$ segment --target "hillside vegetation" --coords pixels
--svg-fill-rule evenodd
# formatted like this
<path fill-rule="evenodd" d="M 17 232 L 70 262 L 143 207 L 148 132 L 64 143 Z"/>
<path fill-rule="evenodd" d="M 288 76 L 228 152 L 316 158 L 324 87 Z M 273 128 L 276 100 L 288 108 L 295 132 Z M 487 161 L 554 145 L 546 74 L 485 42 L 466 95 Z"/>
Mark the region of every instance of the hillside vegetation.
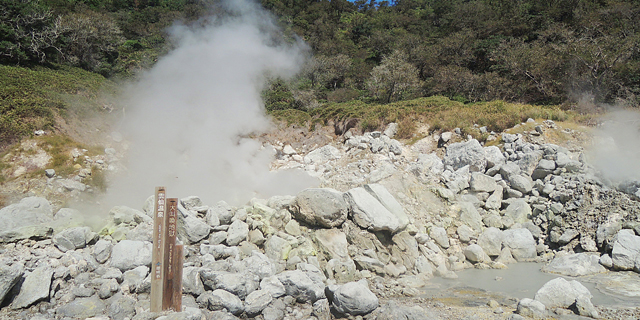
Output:
<path fill-rule="evenodd" d="M 271 12 L 284 31 L 275 37 L 292 42 L 301 37 L 310 46 L 313 54 L 297 77 L 291 80 L 273 79 L 263 95 L 267 109 L 277 117 L 311 119 L 315 122 L 358 117 L 363 128 L 371 128 L 392 118 L 410 128 L 409 119 L 419 118 L 432 121 L 433 128 L 467 127 L 471 124 L 487 125 L 497 131 L 534 113 L 548 119 L 571 110 L 584 112 L 604 103 L 637 107 L 640 97 L 640 5 L 637 1 L 583 0 L 538 1 L 446 0 L 349 1 L 345 0 L 261 0 L 261 4 Z M 100 86 L 113 84 L 110 80 L 135 77 L 139 71 L 147 69 L 172 48 L 172 40 L 166 29 L 177 21 L 186 24 L 201 22 L 203 17 L 226 14 L 225 7 L 217 0 L 0 0 L 0 94 L 1 98 L 0 137 L 5 144 L 36 129 L 53 127 L 56 114 L 64 114 L 72 100 L 83 99 L 94 109 L 102 104 L 95 98 Z"/>

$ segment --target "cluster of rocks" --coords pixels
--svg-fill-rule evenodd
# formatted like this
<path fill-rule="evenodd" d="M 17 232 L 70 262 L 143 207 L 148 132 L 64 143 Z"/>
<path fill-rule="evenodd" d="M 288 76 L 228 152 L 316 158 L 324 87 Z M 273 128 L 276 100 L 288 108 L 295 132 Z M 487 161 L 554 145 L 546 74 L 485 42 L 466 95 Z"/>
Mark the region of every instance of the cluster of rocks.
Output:
<path fill-rule="evenodd" d="M 115 319 L 233 319 L 237 317 L 258 317 L 262 319 L 328 319 L 341 316 L 392 319 L 385 310 L 414 319 L 427 318 L 424 312 L 383 302 L 385 298 L 418 296 L 431 277 L 455 278 L 465 268 L 502 268 L 519 261 L 551 261 L 544 271 L 572 276 L 586 275 L 614 270 L 640 270 L 640 234 L 635 201 L 603 181 L 581 155 L 556 145 L 528 142 L 525 135 L 502 134 L 503 146 L 484 146 L 474 138 L 459 142 L 462 137 L 453 133 L 439 135 L 434 141 L 446 150 L 412 155 L 412 148 L 392 139 L 398 127 L 391 125 L 386 131 L 354 135 L 346 132 L 344 142 L 301 152 L 286 144 L 277 149 L 279 168 L 301 168 L 320 179 L 324 187 L 302 190 L 298 195 L 256 199 L 240 207 L 233 207 L 222 201 L 208 206 L 195 196 L 179 200 L 179 240 L 185 244 L 183 311 L 174 315 L 150 314 L 149 303 L 153 197 L 148 198 L 141 210 L 122 206 L 111 209 L 106 226 L 98 232 L 78 224 L 82 213 L 65 207 L 55 213 L 46 199 L 32 197 L 0 210 L 0 241 L 4 242 L 0 250 L 0 313 L 34 319 L 108 317 Z M 591 294 L 576 281 L 568 282 L 559 278 L 542 287 L 533 299 L 521 300 L 516 310 L 521 316 L 539 317 L 570 312 L 597 318 L 598 312 L 590 302 Z M 537 132 L 553 127 L 548 123 Z M 619 209 L 603 214 L 601 210 Z"/>

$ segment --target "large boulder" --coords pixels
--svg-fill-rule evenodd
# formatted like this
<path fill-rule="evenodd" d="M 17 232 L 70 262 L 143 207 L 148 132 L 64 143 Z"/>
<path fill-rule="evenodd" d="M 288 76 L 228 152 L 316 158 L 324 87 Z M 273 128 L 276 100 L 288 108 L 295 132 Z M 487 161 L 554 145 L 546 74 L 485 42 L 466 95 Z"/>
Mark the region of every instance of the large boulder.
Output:
<path fill-rule="evenodd" d="M 393 214 L 397 217 L 400 222 L 401 229 L 405 228 L 409 223 L 409 219 L 402 206 L 395 198 L 383 185 L 379 184 L 368 184 L 363 187 L 382 204 L 386 208 Z"/>
<path fill-rule="evenodd" d="M 227 231 L 227 236 L 226 241 L 228 246 L 236 246 L 247 238 L 249 232 L 249 228 L 248 224 L 238 219 L 231 223 Z"/>
<path fill-rule="evenodd" d="M 499 229 L 494 227 L 490 227 L 485 230 L 478 238 L 477 243 L 484 251 L 484 252 L 490 256 L 497 256 L 501 254 L 502 248 L 502 244 L 504 236 L 502 231 Z"/>
<path fill-rule="evenodd" d="M 597 318 L 598 314 L 594 306 L 592 305 L 590 300 L 592 296 L 588 289 L 579 282 L 574 280 L 568 281 L 563 278 L 556 278 L 548 282 L 536 292 L 534 299 L 545 305 L 547 309 L 562 308 L 568 308 L 574 305 L 580 315 Z"/>
<path fill-rule="evenodd" d="M 582 253 L 575 254 L 571 254 L 555 258 L 546 266 L 542 267 L 542 271 L 545 272 L 558 274 L 575 277 L 607 272 L 606 271 L 608 270 L 599 263 L 600 258 L 598 254 Z"/>
<path fill-rule="evenodd" d="M 327 259 L 327 261 L 331 259 L 340 259 L 345 260 L 350 258 L 348 250 L 348 244 L 346 236 L 343 232 L 337 229 L 319 229 L 314 232 L 315 238 L 314 239 L 318 246 L 318 250 L 324 253 Z"/>
<path fill-rule="evenodd" d="M 48 265 L 44 265 L 37 268 L 28 275 L 26 277 L 20 288 L 20 291 L 18 295 L 12 303 L 11 308 L 16 309 L 25 308 L 41 300 L 49 298 L 51 284 L 54 271 Z"/>
<path fill-rule="evenodd" d="M 56 315 L 61 318 L 84 319 L 90 318 L 99 315 L 103 315 L 106 310 L 106 304 L 96 295 L 86 298 L 77 298 L 67 304 L 63 305 L 56 309 Z"/>
<path fill-rule="evenodd" d="M 506 159 L 503 154 L 501 150 L 496 146 L 490 146 L 484 148 L 485 158 L 487 162 L 487 168 L 491 168 L 495 166 L 499 166 L 505 163 Z"/>
<path fill-rule="evenodd" d="M 315 282 L 305 273 L 299 270 L 294 270 L 292 271 L 285 271 L 277 275 L 278 280 L 284 285 L 286 294 L 295 298 L 302 303 L 312 303 L 320 299 L 325 298 L 324 285 Z"/>
<path fill-rule="evenodd" d="M 456 170 L 467 165 L 469 165 L 470 172 L 484 172 L 487 164 L 483 147 L 480 144 L 476 139 L 472 139 L 466 142 L 454 143 L 448 146 L 446 152 L 444 159 L 444 164 L 452 166 Z"/>
<path fill-rule="evenodd" d="M 498 185 L 495 180 L 491 177 L 482 173 L 478 172 L 471 173 L 470 186 L 471 191 L 476 192 L 491 192 L 495 191 Z"/>
<path fill-rule="evenodd" d="M 74 228 L 67 229 L 57 234 L 53 238 L 53 242 L 60 250 L 64 252 L 77 249 L 83 248 L 97 238 L 97 234 L 91 231 L 90 227 L 76 227 Z"/>
<path fill-rule="evenodd" d="M 404 227 L 399 218 L 382 205 L 379 201 L 362 187 L 358 187 L 350 190 L 345 193 L 345 199 L 350 206 L 350 212 L 355 223 L 361 227 L 373 231 L 388 231 L 395 233 Z"/>
<path fill-rule="evenodd" d="M 198 297 L 197 300 L 200 306 L 208 308 L 210 310 L 215 311 L 225 309 L 229 312 L 235 315 L 241 314 L 244 310 L 244 306 L 242 300 L 233 294 L 227 291 L 220 289 L 218 289 L 211 292 L 206 292 Z"/>
<path fill-rule="evenodd" d="M 140 266 L 150 266 L 152 258 L 152 243 L 144 241 L 122 240 L 113 247 L 111 254 L 111 266 L 120 269 L 122 272 L 133 269 Z"/>
<path fill-rule="evenodd" d="M 531 208 L 527 202 L 523 199 L 517 199 L 510 203 L 505 212 L 505 216 L 510 218 L 516 223 L 524 223 L 528 221 L 532 214 Z"/>
<path fill-rule="evenodd" d="M 327 228 L 339 227 L 347 219 L 348 211 L 348 205 L 344 199 L 343 193 L 331 188 L 311 188 L 302 191 L 296 197 L 292 209 L 293 213 L 296 218 L 314 226 L 319 226 Z"/>
<path fill-rule="evenodd" d="M 222 289 L 235 295 L 242 299 L 252 292 L 258 289 L 259 285 L 259 278 L 255 275 L 244 273 L 234 273 L 222 271 L 213 271 L 209 269 L 206 269 L 199 272 L 205 286 L 212 289 Z"/>
<path fill-rule="evenodd" d="M 1 304 L 7 294 L 21 278 L 24 272 L 24 266 L 20 264 L 15 264 L 11 266 L 4 265 L 0 265 L 0 302 Z"/>
<path fill-rule="evenodd" d="M 379 304 L 378 299 L 369 289 L 365 283 L 366 279 L 358 282 L 350 282 L 340 286 L 328 286 L 326 289 L 326 293 L 327 297 L 332 304 L 334 309 L 341 314 L 346 314 L 355 316 L 368 314 L 377 308 Z"/>
<path fill-rule="evenodd" d="M 636 272 L 640 272 L 640 236 L 636 236 L 632 230 L 624 229 L 618 232 L 615 238 L 611 255 L 614 268 L 621 270 L 635 270 Z"/>
<path fill-rule="evenodd" d="M 477 232 L 481 232 L 483 226 L 482 217 L 476 208 L 473 203 L 467 202 L 460 202 L 454 206 L 454 210 L 458 211 L 459 218 L 461 223 L 466 225 L 470 227 Z"/>
<path fill-rule="evenodd" d="M 526 261 L 534 259 L 537 256 L 536 243 L 531 233 L 528 229 L 522 228 L 516 229 L 511 229 L 503 231 L 503 242 L 504 246 L 510 249 L 513 256 L 517 261 Z"/>
<path fill-rule="evenodd" d="M 211 226 L 207 223 L 197 217 L 193 214 L 189 212 L 185 214 L 178 214 L 181 222 L 178 226 L 179 234 L 181 238 L 186 240 L 192 244 L 196 243 L 206 238 L 209 234 L 211 230 Z"/>
<path fill-rule="evenodd" d="M 28 197 L 23 199 L 18 203 L 0 209 L 0 237 L 0 241 L 11 242 L 34 237 L 41 238 L 50 236 L 53 230 L 50 226 L 53 220 L 53 214 L 49 201 L 43 198 L 35 197 Z"/>

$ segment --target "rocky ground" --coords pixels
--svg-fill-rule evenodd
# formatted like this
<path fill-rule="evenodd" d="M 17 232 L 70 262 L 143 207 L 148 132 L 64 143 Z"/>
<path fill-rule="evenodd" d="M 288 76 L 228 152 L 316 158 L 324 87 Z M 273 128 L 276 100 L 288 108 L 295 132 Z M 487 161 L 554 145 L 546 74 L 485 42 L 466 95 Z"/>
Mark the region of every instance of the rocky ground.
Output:
<path fill-rule="evenodd" d="M 320 188 L 308 189 L 296 194 L 255 200 L 235 208 L 222 201 L 214 204 L 203 203 L 196 195 L 180 199 L 180 239 L 185 245 L 183 311 L 171 313 L 150 313 L 149 304 L 153 196 L 139 208 L 112 207 L 106 226 L 96 229 L 81 224 L 83 213 L 46 198 L 54 193 L 78 198 L 92 188 L 67 188 L 65 179 L 79 187 L 84 178 L 58 179 L 54 174 L 29 191 L 35 194 L 0 209 L 0 310 L 2 319 L 228 319 L 243 318 L 272 319 L 474 319 L 573 318 L 638 319 L 640 311 L 635 308 L 615 308 L 592 305 L 590 291 L 577 280 L 554 279 L 540 288 L 533 299 L 519 299 L 471 288 L 455 288 L 434 292 L 427 290 L 433 277 L 454 278 L 466 268 L 503 269 L 513 263 L 525 261 L 548 262 L 544 271 L 574 277 L 610 275 L 612 280 L 601 285 L 635 296 L 640 268 L 639 183 L 616 184 L 606 179 L 590 164 L 582 148 L 588 139 L 581 130 L 565 129 L 551 121 L 539 122 L 532 120 L 505 134 L 488 133 L 487 145 L 454 131 L 430 134 L 410 145 L 394 139 L 396 128 L 392 123 L 385 131 L 357 135 L 350 131 L 340 138 L 325 130 L 311 133 L 303 129 L 290 129 L 297 134 L 272 133 L 258 138 L 277 151 L 273 170 L 302 169 L 321 180 Z M 118 170 L 115 148 L 104 155 L 85 158 L 81 165 L 88 170 L 98 165 Z"/>

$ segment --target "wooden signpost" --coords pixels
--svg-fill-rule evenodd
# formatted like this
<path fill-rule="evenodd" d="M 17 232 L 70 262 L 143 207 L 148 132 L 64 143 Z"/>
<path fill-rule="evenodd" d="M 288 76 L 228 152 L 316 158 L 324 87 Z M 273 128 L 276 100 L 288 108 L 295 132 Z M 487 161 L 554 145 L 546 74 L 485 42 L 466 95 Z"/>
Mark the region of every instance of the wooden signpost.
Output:
<path fill-rule="evenodd" d="M 183 249 L 183 245 L 176 245 L 178 203 L 178 199 L 174 198 L 166 199 L 165 187 L 157 187 L 155 197 L 154 228 L 153 240 L 151 289 L 150 306 L 150 312 L 158 312 L 166 310 L 182 311 L 182 281 Z"/>

